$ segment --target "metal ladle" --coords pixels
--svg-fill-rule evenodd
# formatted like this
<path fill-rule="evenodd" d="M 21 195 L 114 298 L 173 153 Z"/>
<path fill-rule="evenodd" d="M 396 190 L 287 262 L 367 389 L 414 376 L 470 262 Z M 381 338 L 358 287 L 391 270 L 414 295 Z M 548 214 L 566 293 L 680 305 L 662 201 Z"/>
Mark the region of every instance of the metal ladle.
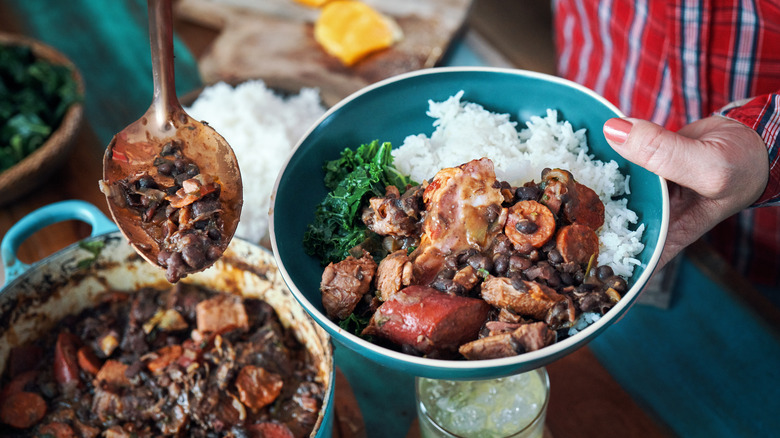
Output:
<path fill-rule="evenodd" d="M 158 256 L 163 249 L 163 238 L 148 222 L 143 222 L 139 212 L 128 208 L 126 200 L 114 189 L 120 180 L 147 172 L 154 180 L 165 180 L 166 176 L 159 173 L 154 161 L 159 158 L 164 146 L 175 141 L 184 156 L 193 161 L 198 167 L 201 174 L 209 176 L 220 185 L 219 203 L 223 231 L 214 246 L 219 249 L 219 256 L 226 249 L 237 228 L 243 202 L 242 182 L 237 160 L 229 144 L 212 128 L 191 118 L 183 109 L 176 96 L 174 76 L 172 14 L 170 0 L 148 0 L 152 66 L 154 89 L 153 101 L 150 107 L 142 117 L 115 135 L 106 150 L 103 162 L 103 180 L 100 185 L 106 197 L 111 215 L 124 235 L 139 254 L 150 263 L 163 267 Z M 190 269 L 186 273 L 196 272 L 210 266 L 215 260 L 209 259 L 206 266 Z"/>

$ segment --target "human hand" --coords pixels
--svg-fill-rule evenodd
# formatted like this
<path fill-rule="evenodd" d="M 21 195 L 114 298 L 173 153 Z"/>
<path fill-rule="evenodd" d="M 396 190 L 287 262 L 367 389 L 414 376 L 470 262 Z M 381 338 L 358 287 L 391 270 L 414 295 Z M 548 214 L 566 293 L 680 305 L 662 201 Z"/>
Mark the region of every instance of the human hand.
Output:
<path fill-rule="evenodd" d="M 764 190 L 768 180 L 768 154 L 766 144 L 755 131 L 738 122 L 719 116 L 712 116 L 691 123 L 675 133 L 649 121 L 631 118 L 614 118 L 607 121 L 603 128 L 605 137 L 612 148 L 623 157 L 668 180 L 670 200 L 670 223 L 665 246 L 657 268 L 662 267 L 677 254 L 721 221 L 747 207 L 757 200 Z"/>

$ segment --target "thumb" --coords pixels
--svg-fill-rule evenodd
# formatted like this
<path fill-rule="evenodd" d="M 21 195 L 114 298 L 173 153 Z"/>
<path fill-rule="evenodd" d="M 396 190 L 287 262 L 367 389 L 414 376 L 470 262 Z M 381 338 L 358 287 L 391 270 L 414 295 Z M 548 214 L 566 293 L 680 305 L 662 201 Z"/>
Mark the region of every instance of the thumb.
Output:
<path fill-rule="evenodd" d="M 704 145 L 699 141 L 677 134 L 651 122 L 639 119 L 625 118 L 611 118 L 604 124 L 603 131 L 606 139 L 612 148 L 622 156 L 628 160 L 666 179 L 685 186 L 695 185 L 699 177 L 695 173 L 697 156 L 700 157 Z"/>

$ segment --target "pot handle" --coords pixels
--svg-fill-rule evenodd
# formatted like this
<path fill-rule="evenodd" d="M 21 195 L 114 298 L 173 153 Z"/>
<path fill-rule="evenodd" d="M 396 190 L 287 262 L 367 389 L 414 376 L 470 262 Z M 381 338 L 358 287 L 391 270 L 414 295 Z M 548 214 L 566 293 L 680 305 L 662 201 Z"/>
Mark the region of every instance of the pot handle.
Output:
<path fill-rule="evenodd" d="M 51 204 L 38 209 L 25 216 L 10 228 L 3 238 L 0 247 L 5 273 L 4 285 L 9 283 L 28 269 L 30 265 L 23 263 L 17 259 L 17 252 L 20 245 L 31 235 L 37 231 L 49 225 L 63 221 L 76 219 L 90 224 L 92 228 L 90 236 L 94 236 L 111 232 L 118 230 L 115 224 L 95 206 L 89 202 L 78 200 L 68 200 Z"/>

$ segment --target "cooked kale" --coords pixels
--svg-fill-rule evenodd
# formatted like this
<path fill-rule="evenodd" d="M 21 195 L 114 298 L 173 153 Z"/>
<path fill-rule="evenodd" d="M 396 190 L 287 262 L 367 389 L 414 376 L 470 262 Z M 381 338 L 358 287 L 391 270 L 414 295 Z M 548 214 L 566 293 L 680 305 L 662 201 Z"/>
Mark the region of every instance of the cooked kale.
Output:
<path fill-rule="evenodd" d="M 393 167 L 392 146 L 389 142 L 380 143 L 375 140 L 370 143 L 362 145 L 355 150 L 345 149 L 339 159 L 327 162 L 324 166 L 326 187 L 330 190 L 315 212 L 315 220 L 309 226 L 304 236 L 304 247 L 308 254 L 318 257 L 324 264 L 341 261 L 348 255 L 349 250 L 369 238 L 369 232 L 360 219 L 362 209 L 372 196 L 384 196 L 386 186 L 393 185 L 403 192 L 407 186 L 417 184 Z"/>
<path fill-rule="evenodd" d="M 40 147 L 58 127 L 69 107 L 81 99 L 77 84 L 73 77 L 72 70 L 65 66 L 52 64 L 45 60 L 37 58 L 29 47 L 19 46 L 0 46 L 0 172 L 10 168 Z"/>

